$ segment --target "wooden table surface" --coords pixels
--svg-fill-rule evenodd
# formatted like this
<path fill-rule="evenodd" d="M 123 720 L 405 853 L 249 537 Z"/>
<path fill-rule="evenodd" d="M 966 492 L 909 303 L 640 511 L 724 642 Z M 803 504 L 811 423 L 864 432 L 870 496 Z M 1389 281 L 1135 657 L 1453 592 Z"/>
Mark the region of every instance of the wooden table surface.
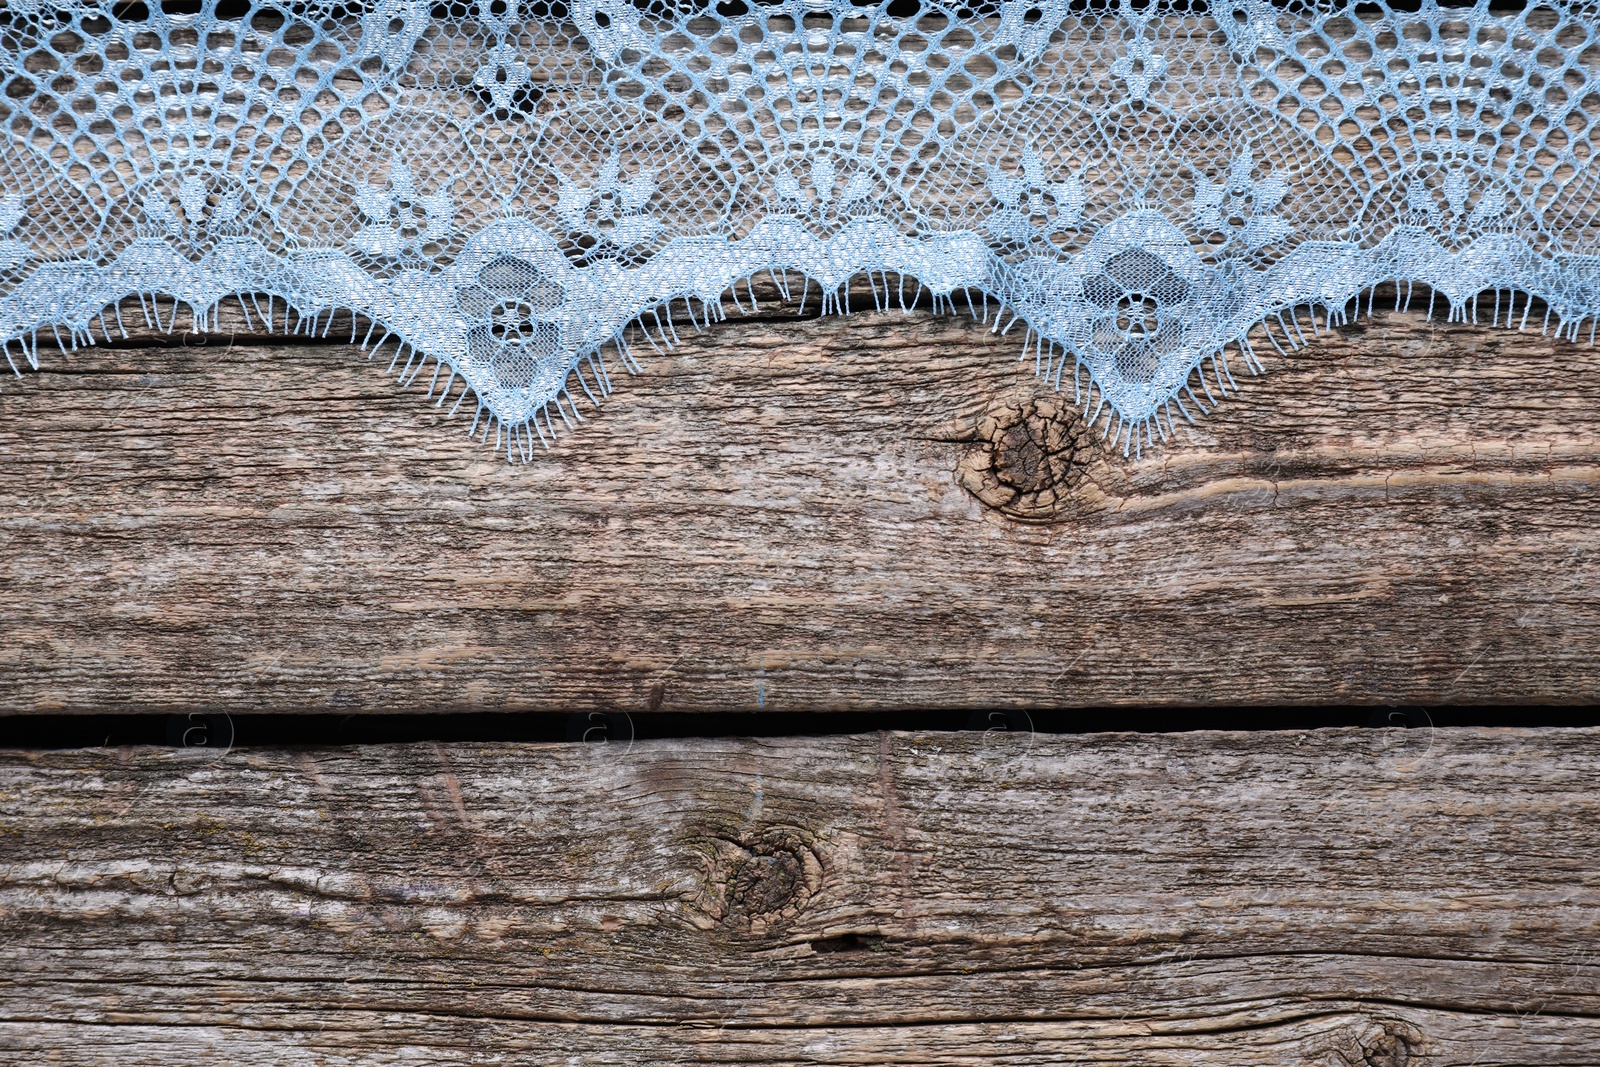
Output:
<path fill-rule="evenodd" d="M 927 308 L 816 319 L 758 286 L 763 305 L 653 356 L 548 452 L 512 465 L 413 388 L 402 390 L 346 338 L 366 327 L 336 316 L 323 336 L 265 336 L 230 303 L 210 333 L 163 336 L 126 305 L 132 335 L 104 349 L 54 352 L 0 390 L 0 718 L 15 712 L 809 711 L 1412 702 L 1593 702 L 1600 687 L 1600 373 L 1596 349 L 1527 331 L 1456 325 L 1383 308 L 1281 356 L 1206 419 L 1134 457 L 1109 449 L 1019 355 L 1021 338 Z M 593 745 L 427 744 L 316 748 L 0 750 L 0 1067 L 787 1064 L 850 1067 L 1600 1067 L 1600 729 L 1422 729 L 1062 736 L 936 732 Z"/>
<path fill-rule="evenodd" d="M 379 746 L 311 751 L 159 749 L 0 752 L 0 1063 L 154 1067 L 182 1064 L 460 1064 L 1215 1065 L 1222 1067 L 1572 1067 L 1600 1062 L 1600 730 L 1352 730 L 1061 737 L 940 733 L 595 745 Z"/>
<path fill-rule="evenodd" d="M 0 705 L 11 711 L 165 710 L 764 709 L 1318 702 L 1593 700 L 1600 682 L 1600 573 L 1594 551 L 1600 469 L 1600 359 L 1592 348 L 1525 331 L 1445 324 L 1383 309 L 1281 357 L 1212 415 L 1136 458 L 1106 451 L 1071 406 L 1017 359 L 1020 342 L 967 319 L 920 310 L 805 319 L 769 301 L 615 377 L 615 395 L 530 464 L 513 463 L 464 435 L 470 418 L 449 417 L 348 344 L 348 319 L 317 341 L 253 336 L 235 311 L 209 336 L 138 335 L 116 348 L 51 353 L 0 394 Z"/>

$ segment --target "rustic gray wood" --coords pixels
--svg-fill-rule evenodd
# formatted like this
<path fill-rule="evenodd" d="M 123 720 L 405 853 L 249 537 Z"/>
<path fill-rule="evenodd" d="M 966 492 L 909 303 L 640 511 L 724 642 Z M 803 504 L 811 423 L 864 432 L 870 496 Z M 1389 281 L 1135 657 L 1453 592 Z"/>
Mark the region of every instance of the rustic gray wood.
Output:
<path fill-rule="evenodd" d="M 132 749 L 0 754 L 0 1062 L 116 1065 L 225 1064 L 1195 1064 L 1346 1067 L 1600 1064 L 1600 730 L 1443 730 L 1058 736 L 929 733 L 802 739 L 647 742 L 633 745 L 384 746 L 317 751 Z"/>
<path fill-rule="evenodd" d="M 348 345 L 348 319 L 316 343 L 251 336 L 235 311 L 216 335 L 162 348 L 148 335 L 117 349 L 44 354 L 44 367 L 0 392 L 0 707 L 12 711 L 125 709 L 371 710 L 619 707 L 646 710 L 1343 701 L 1593 700 L 1600 685 L 1600 575 L 1594 551 L 1600 459 L 1600 381 L 1594 349 L 1529 332 L 1450 325 L 1381 310 L 1282 358 L 1199 425 L 1137 458 L 1111 454 L 1018 354 L 1020 341 L 960 317 L 897 311 L 818 320 L 766 303 L 616 377 L 614 397 L 530 465 L 514 464 L 464 435 L 470 420 L 438 410 Z"/>

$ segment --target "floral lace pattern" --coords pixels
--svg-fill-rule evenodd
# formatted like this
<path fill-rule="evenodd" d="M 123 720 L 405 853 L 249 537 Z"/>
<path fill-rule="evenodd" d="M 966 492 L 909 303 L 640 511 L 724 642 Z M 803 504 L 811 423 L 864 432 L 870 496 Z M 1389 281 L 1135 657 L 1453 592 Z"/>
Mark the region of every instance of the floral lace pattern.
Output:
<path fill-rule="evenodd" d="M 1280 8 L 1259 0 L 994 0 L 981 6 L 812 0 L 674 6 L 658 0 L 301 0 L 147 0 L 143 3 L 12 0 L 1 15 L 0 351 L 37 368 L 41 334 L 71 347 L 113 337 L 128 298 L 172 298 L 203 330 L 230 296 L 270 329 L 312 329 L 347 310 L 368 326 L 363 342 L 394 345 L 406 382 L 430 368 L 435 403 L 473 401 L 473 429 L 525 458 L 610 386 L 606 354 L 633 365 L 630 343 L 671 343 L 676 321 L 717 319 L 754 275 L 820 289 L 823 310 L 842 309 L 849 280 L 864 274 L 891 296 L 912 291 L 1022 329 L 1026 354 L 1125 450 L 1145 447 L 1236 389 L 1232 368 L 1345 319 L 1384 284 L 1474 320 L 1491 293 L 1493 321 L 1592 337 L 1599 312 L 1600 15 L 1588 4 L 1549 0 L 1517 10 L 1303 0 Z"/>

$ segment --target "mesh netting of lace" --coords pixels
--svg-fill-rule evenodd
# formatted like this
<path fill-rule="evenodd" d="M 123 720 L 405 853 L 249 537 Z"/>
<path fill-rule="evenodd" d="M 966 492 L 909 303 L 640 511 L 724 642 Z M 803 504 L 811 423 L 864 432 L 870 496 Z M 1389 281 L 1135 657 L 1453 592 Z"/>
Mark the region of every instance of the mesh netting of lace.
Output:
<path fill-rule="evenodd" d="M 1155 441 L 1236 389 L 1229 361 L 1259 370 L 1261 352 L 1346 320 L 1381 285 L 1444 302 L 1452 319 L 1489 318 L 1592 338 L 1600 310 L 1598 8 L 1561 0 L 1509 11 L 1477 5 L 1396 10 L 1372 3 L 1101 3 L 1013 0 L 969 6 L 805 0 L 676 8 L 657 3 L 382 0 L 367 2 L 9 0 L 0 17 L 4 136 L 0 141 L 0 345 L 37 368 L 41 335 L 69 348 L 114 336 L 132 299 L 171 330 L 182 307 L 206 330 L 224 298 L 237 298 L 253 328 L 318 331 L 344 310 L 368 327 L 362 343 L 392 345 L 403 382 L 426 377 L 436 404 L 474 402 L 473 432 L 524 458 L 610 387 L 604 352 L 633 367 L 629 343 L 671 343 L 675 320 L 710 321 L 758 274 L 840 311 L 851 279 L 866 275 L 879 303 L 923 295 L 1025 335 L 1025 354 L 1125 451 Z"/>

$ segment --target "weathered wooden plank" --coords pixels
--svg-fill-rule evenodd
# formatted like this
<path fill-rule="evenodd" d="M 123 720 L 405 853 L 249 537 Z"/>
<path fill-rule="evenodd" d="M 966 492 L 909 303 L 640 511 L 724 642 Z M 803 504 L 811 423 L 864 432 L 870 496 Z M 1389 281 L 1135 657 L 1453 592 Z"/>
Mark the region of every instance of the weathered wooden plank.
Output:
<path fill-rule="evenodd" d="M 1334 731 L 1059 737 L 920 734 L 752 741 L 649 742 L 632 746 L 393 746 L 314 751 L 129 749 L 0 755 L 0 1062 L 33 1064 L 316 1063 L 1312 1064 L 1339 1067 L 1600 1063 L 1600 730 Z"/>
<path fill-rule="evenodd" d="M 898 312 L 816 320 L 775 313 L 721 324 L 625 377 L 603 409 L 530 465 L 513 465 L 462 435 L 467 424 L 400 390 L 349 346 L 208 337 L 204 346 L 45 353 L 45 368 L 0 395 L 0 619 L 0 705 L 11 710 L 618 707 L 640 710 L 1322 701 L 1593 700 L 1600 675 L 1600 578 L 1593 549 L 1600 459 L 1600 384 L 1594 350 L 1530 332 L 1451 326 L 1382 311 L 1284 357 L 1198 426 L 1135 459 L 1107 453 L 1063 400 L 1016 360 L 1018 341 L 961 318 Z"/>

